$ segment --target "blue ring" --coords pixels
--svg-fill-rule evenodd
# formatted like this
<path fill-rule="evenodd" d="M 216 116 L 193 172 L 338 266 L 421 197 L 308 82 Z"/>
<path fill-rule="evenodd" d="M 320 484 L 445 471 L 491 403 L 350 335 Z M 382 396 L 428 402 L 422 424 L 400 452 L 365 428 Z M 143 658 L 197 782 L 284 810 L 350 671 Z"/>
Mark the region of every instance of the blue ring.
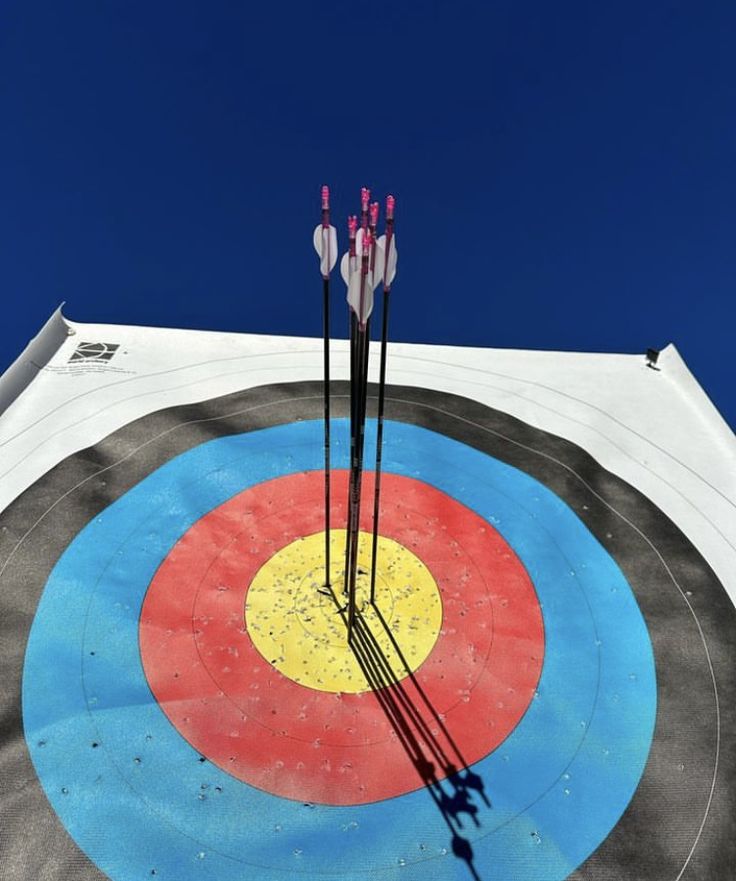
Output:
<path fill-rule="evenodd" d="M 69 834 L 96 865 L 114 881 L 155 874 L 161 879 L 281 880 L 286 872 L 360 880 L 381 871 L 389 878 L 453 877 L 463 866 L 449 853 L 448 832 L 426 790 L 387 801 L 356 807 L 307 806 L 271 795 L 234 779 L 199 756 L 166 719 L 147 686 L 138 650 L 138 617 L 147 586 L 164 556 L 197 519 L 245 488 L 288 473 L 321 468 L 322 422 L 305 421 L 217 439 L 185 452 L 153 472 L 88 524 L 69 545 L 49 577 L 31 629 L 23 676 L 23 715 L 26 739 L 42 786 Z M 452 496 L 492 523 L 515 550 L 534 582 L 544 614 L 546 654 L 537 697 L 507 741 L 473 767 L 485 780 L 493 808 L 481 812 L 481 829 L 466 827 L 479 873 L 525 881 L 562 881 L 596 849 L 616 824 L 638 786 L 651 744 L 657 707 L 653 647 L 633 593 L 618 566 L 571 509 L 545 486 L 522 472 L 457 441 L 416 426 L 390 422 L 385 429 L 384 470 L 422 480 Z M 335 419 L 334 467 L 347 467 L 347 425 Z M 367 445 L 374 444 L 374 425 L 368 425 Z"/>

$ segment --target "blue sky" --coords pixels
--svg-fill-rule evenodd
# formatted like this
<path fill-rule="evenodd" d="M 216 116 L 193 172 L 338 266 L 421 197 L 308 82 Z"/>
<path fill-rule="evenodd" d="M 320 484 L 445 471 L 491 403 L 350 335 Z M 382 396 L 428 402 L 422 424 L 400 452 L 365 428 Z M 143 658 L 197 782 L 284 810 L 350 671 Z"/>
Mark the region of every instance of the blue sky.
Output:
<path fill-rule="evenodd" d="M 403 340 L 505 347 L 637 352 L 674 341 L 725 417 L 736 426 L 736 393 L 732 360 L 736 271 L 733 210 L 736 203 L 736 6 L 732 3 L 593 3 L 433 2 L 360 5 L 351 3 L 6 2 L 0 11 L 0 270 L 5 318 L 0 344 L 0 369 L 5 368 L 61 299 L 73 319 L 313 335 L 321 332 L 319 276 L 310 238 L 318 216 L 320 184 L 331 184 L 337 224 L 356 209 L 359 186 L 395 192 L 401 261 L 393 302 L 392 337 Z M 343 329 L 342 288 L 335 287 L 334 321 Z"/>

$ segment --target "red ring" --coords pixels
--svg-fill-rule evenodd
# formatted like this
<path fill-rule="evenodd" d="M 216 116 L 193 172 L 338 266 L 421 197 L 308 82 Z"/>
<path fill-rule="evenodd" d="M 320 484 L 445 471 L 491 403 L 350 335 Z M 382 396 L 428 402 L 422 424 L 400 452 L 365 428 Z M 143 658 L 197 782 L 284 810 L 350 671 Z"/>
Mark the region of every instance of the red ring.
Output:
<path fill-rule="evenodd" d="M 244 628 L 244 598 L 253 576 L 274 553 L 292 541 L 323 529 L 324 472 L 305 472 L 277 478 L 240 493 L 199 520 L 172 549 L 149 586 L 141 614 L 139 637 L 144 670 L 154 695 L 173 725 L 200 753 L 238 779 L 274 794 L 297 800 L 339 805 L 366 803 L 411 792 L 423 785 L 374 694 L 331 694 L 296 684 L 263 660 Z M 529 705 L 541 673 L 544 645 L 542 616 L 534 588 L 521 562 L 497 531 L 465 506 L 432 487 L 411 478 L 386 473 L 382 481 L 381 532 L 414 552 L 431 571 L 443 599 L 443 626 L 436 645 L 414 677 L 418 687 L 406 679 L 402 686 L 424 721 L 415 731 L 434 740 L 438 778 L 445 776 L 443 764 L 473 764 L 493 750 L 513 731 Z M 347 472 L 333 473 L 333 498 L 346 497 Z M 345 528 L 344 505 L 334 504 L 331 527 Z M 370 474 L 364 483 L 364 499 L 373 497 Z M 364 511 L 361 528 L 370 531 L 370 511 Z"/>

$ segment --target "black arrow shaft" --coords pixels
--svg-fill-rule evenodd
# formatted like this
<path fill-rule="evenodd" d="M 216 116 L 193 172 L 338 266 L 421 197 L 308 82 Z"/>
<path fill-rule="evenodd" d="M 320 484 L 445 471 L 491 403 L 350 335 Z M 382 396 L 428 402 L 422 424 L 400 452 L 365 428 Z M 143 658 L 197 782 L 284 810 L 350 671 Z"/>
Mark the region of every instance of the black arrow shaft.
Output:
<path fill-rule="evenodd" d="M 325 502 L 325 587 L 331 584 L 330 543 L 331 494 L 330 415 L 330 353 L 329 276 L 323 278 L 323 345 L 324 395 L 324 438 Z"/>
<path fill-rule="evenodd" d="M 383 436 L 386 375 L 388 324 L 389 318 L 390 288 L 384 290 L 382 309 L 382 329 L 377 421 L 376 456 L 373 519 L 372 552 L 370 580 L 370 602 L 375 603 L 375 587 L 379 523 Z"/>
<path fill-rule="evenodd" d="M 345 597 L 349 597 L 349 587 L 352 551 L 351 532 L 353 501 L 354 462 L 355 458 L 356 441 L 356 349 L 358 344 L 357 327 L 357 320 L 353 311 L 349 308 L 350 356 L 350 466 L 348 486 L 348 513 L 346 527 L 344 590 Z"/>
<path fill-rule="evenodd" d="M 352 327 L 355 339 L 352 361 L 351 390 L 351 463 L 349 491 L 348 531 L 346 553 L 346 591 L 348 598 L 348 635 L 350 636 L 355 619 L 356 599 L 356 585 L 359 543 L 360 512 L 366 408 L 367 402 L 367 373 L 370 339 L 369 322 L 360 328 L 356 320 Z"/>

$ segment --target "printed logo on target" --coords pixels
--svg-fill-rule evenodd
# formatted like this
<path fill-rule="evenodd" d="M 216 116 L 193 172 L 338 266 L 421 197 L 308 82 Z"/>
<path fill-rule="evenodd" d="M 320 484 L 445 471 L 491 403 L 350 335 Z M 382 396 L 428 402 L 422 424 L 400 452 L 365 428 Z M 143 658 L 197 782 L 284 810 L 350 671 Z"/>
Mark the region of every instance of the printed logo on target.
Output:
<path fill-rule="evenodd" d="M 69 359 L 69 363 L 85 361 L 83 362 L 109 362 L 113 357 L 120 346 L 118 344 L 98 342 L 81 342 L 77 347 Z"/>

